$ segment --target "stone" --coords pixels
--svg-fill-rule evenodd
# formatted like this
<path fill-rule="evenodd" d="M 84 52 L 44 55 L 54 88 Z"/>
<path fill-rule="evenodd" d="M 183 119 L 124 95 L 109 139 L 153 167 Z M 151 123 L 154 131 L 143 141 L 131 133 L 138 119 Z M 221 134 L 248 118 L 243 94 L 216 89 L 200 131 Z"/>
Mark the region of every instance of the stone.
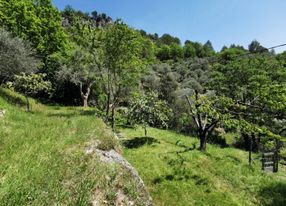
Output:
<path fill-rule="evenodd" d="M 6 110 L 2 109 L 0 109 L 0 118 L 5 116 Z"/>

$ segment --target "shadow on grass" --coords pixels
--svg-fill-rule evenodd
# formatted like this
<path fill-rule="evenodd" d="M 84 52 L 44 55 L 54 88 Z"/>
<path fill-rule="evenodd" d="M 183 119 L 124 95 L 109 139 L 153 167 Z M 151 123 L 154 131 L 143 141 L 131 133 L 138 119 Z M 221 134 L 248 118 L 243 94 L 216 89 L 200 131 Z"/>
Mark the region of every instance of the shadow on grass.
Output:
<path fill-rule="evenodd" d="M 50 113 L 46 115 L 49 117 L 57 117 L 72 118 L 78 116 L 95 116 L 96 114 L 96 112 L 95 111 L 91 111 L 87 110 L 88 111 L 83 110 L 81 111 L 68 112 L 64 113 L 66 112 L 54 113 Z"/>
<path fill-rule="evenodd" d="M 274 183 L 270 186 L 266 187 L 261 190 L 259 194 L 262 199 L 263 199 L 262 204 L 264 206 L 285 206 L 286 204 L 286 183 L 278 183 L 274 184 Z"/>
<path fill-rule="evenodd" d="M 135 138 L 128 140 L 122 141 L 123 146 L 130 149 L 139 148 L 145 145 L 152 145 L 156 143 L 160 143 L 157 139 L 150 137 L 135 137 Z"/>
<path fill-rule="evenodd" d="M 191 172 L 187 167 L 188 162 L 187 158 L 181 154 L 187 151 L 177 151 L 179 152 L 175 152 L 175 156 L 171 155 L 172 156 L 168 155 L 164 157 L 164 161 L 165 161 L 172 171 L 171 173 L 164 175 L 162 175 L 154 179 L 153 179 L 152 183 L 155 184 L 159 184 L 164 181 L 183 181 L 188 180 L 192 178 L 191 173 Z"/>

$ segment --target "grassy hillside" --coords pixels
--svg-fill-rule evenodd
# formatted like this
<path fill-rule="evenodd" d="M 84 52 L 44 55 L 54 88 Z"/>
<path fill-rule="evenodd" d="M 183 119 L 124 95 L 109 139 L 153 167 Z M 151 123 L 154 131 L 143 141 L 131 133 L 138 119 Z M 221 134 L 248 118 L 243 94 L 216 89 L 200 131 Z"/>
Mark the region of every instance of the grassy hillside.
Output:
<path fill-rule="evenodd" d="M 95 116 L 95 111 L 91 110 L 84 110 L 81 108 L 69 108 L 45 106 L 32 100 L 33 112 L 25 112 L 25 99 L 21 96 L 7 90 L 0 89 L 0 108 L 7 110 L 4 118 L 0 118 L 0 205 L 88 205 L 96 199 L 102 200 L 101 205 L 113 205 L 117 200 L 117 194 L 118 190 L 122 190 L 124 194 L 138 205 L 142 203 L 135 183 L 124 169 L 116 165 L 102 164 L 96 155 L 87 155 L 84 149 L 94 142 L 99 140 L 101 142 L 99 146 L 103 149 L 115 148 L 117 143 L 109 129 L 100 119 Z"/>
<path fill-rule="evenodd" d="M 143 138 L 144 130 L 122 129 L 122 135 L 128 139 L 121 142 L 125 146 L 124 153 L 125 157 L 136 167 L 149 189 L 156 205 L 174 206 L 199 205 L 215 205 L 219 206 L 228 205 L 255 205 L 282 206 L 286 205 L 286 172 L 285 167 L 280 166 L 280 170 L 278 174 L 267 174 L 260 170 L 260 162 L 257 160 L 252 168 L 248 166 L 248 153 L 234 148 L 228 148 L 222 149 L 217 146 L 209 145 L 206 153 L 202 153 L 196 149 L 187 151 L 187 148 L 192 148 L 199 143 L 197 139 L 181 135 L 168 131 L 154 129 L 150 129 L 149 134 L 150 138 Z"/>

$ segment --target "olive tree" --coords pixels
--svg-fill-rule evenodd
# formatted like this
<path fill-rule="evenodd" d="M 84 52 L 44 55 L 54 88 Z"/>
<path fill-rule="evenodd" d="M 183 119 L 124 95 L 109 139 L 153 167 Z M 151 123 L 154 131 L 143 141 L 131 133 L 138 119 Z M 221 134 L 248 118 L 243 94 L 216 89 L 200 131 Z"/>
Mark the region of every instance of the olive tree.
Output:
<path fill-rule="evenodd" d="M 20 72 L 29 73 L 34 72 L 38 68 L 41 63 L 36 57 L 33 50 L 28 43 L 21 39 L 17 37 L 13 37 L 10 33 L 0 28 L 0 76 L 2 83 L 6 82 L 10 79 L 15 75 L 22 73 Z"/>
<path fill-rule="evenodd" d="M 88 107 L 88 100 L 90 96 L 93 87 L 98 79 L 99 65 L 100 64 L 99 57 L 100 52 L 99 47 L 98 35 L 99 31 L 92 27 L 91 22 L 83 22 L 79 19 L 75 18 L 73 25 L 66 30 L 71 34 L 71 45 L 72 49 L 63 54 L 58 55 L 66 57 L 60 59 L 61 65 L 62 65 L 58 74 L 58 80 L 64 80 L 69 81 L 78 86 L 81 99 L 84 107 Z"/>
<path fill-rule="evenodd" d="M 92 88 L 96 81 L 97 75 L 97 68 L 94 62 L 94 57 L 91 53 L 84 50 L 80 48 L 74 50 L 69 53 L 67 59 L 65 59 L 65 62 L 58 73 L 58 79 L 62 81 L 65 80 L 69 81 L 73 83 L 79 87 L 79 93 L 82 100 L 83 104 L 84 107 L 88 107 L 88 101 L 91 91 Z"/>

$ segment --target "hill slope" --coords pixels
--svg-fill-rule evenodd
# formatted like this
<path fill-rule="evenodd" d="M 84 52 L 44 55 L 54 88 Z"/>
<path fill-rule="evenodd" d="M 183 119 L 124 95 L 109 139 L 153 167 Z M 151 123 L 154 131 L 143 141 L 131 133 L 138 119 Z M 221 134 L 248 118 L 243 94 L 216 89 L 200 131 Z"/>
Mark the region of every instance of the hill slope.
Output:
<path fill-rule="evenodd" d="M 118 148 L 117 143 L 108 127 L 96 116 L 94 110 L 84 110 L 81 108 L 69 108 L 46 106 L 32 100 L 33 111 L 28 113 L 24 106 L 25 100 L 22 96 L 0 88 L 0 109 L 5 109 L 6 113 L 4 117 L 0 117 L 0 205 L 89 205 L 93 202 L 102 205 L 112 205 L 119 201 L 123 202 L 128 200 L 132 201 L 137 205 L 143 205 L 143 196 L 135 181 L 130 176 L 128 172 L 121 166 L 114 164 L 109 164 L 101 162 L 97 155 L 88 155 L 85 149 L 96 142 L 99 148 L 104 149 Z M 121 191 L 120 200 L 118 200 L 118 191 Z"/>
<path fill-rule="evenodd" d="M 207 206 L 208 205 L 217 205 L 221 206 L 226 205 L 257 205 L 280 206 L 286 205 L 286 169 L 281 164 L 279 174 L 268 174 L 262 171 L 260 162 L 256 159 L 255 164 L 252 168 L 248 166 L 248 153 L 234 148 L 225 148 L 223 149 L 213 145 L 208 145 L 208 152 L 202 153 L 196 149 L 188 150 L 189 148 L 198 147 L 199 141 L 195 138 L 191 138 L 183 135 L 179 135 L 173 132 L 155 129 L 150 129 L 149 134 L 152 137 L 148 138 L 141 137 L 144 135 L 143 130 L 125 129 L 121 129 L 122 134 L 126 139 L 121 142 L 125 146 L 124 155 L 136 168 L 147 186 L 156 205 L 176 206 L 197 205 Z"/>

